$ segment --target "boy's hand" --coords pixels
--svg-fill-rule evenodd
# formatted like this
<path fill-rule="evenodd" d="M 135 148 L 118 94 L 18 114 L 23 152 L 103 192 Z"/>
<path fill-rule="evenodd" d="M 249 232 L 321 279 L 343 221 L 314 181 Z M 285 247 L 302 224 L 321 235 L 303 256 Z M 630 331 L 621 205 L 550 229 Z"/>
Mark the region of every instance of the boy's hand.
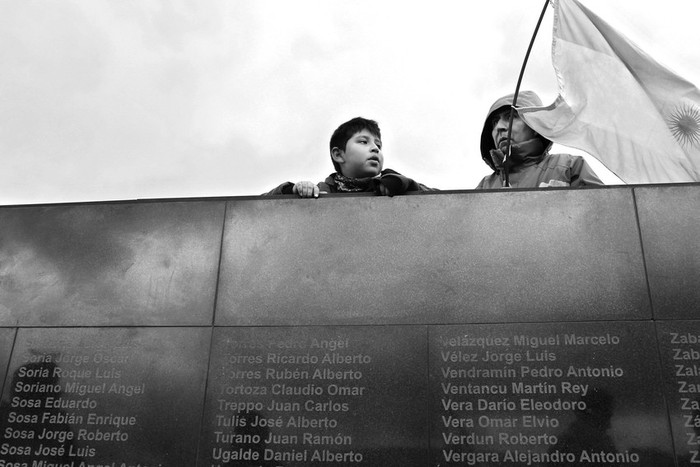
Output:
<path fill-rule="evenodd" d="M 312 182 L 306 181 L 294 183 L 293 189 L 293 193 L 298 195 L 303 198 L 318 198 L 319 194 L 319 187 Z"/>

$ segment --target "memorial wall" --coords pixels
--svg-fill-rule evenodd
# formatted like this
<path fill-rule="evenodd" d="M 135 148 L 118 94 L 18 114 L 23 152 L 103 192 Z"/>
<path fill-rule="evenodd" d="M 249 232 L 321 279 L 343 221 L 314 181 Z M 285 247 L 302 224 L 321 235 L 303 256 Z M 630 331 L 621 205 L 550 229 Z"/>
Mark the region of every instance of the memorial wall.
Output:
<path fill-rule="evenodd" d="M 148 201 L 0 207 L 0 375 L 3 386 L 0 410 L 0 467 L 63 467 L 526 466 L 574 465 L 691 466 L 700 462 L 700 184 L 600 188 L 427 193 L 398 197 L 334 195 L 315 200 L 284 197 Z"/>

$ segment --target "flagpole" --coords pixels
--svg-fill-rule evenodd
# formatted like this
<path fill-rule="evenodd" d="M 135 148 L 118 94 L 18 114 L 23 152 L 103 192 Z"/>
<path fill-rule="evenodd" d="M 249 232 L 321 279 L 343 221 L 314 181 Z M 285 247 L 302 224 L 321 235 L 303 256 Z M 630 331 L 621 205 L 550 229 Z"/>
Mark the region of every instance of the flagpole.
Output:
<path fill-rule="evenodd" d="M 524 73 L 529 57 L 532 48 L 540 26 L 549 4 L 551 0 L 545 0 L 544 6 L 540 15 L 530 42 L 523 62 L 517 83 L 510 112 L 507 136 L 506 156 L 503 165 L 503 187 L 510 187 L 509 178 L 509 163 L 511 155 L 511 135 L 514 116 L 519 92 Z"/>

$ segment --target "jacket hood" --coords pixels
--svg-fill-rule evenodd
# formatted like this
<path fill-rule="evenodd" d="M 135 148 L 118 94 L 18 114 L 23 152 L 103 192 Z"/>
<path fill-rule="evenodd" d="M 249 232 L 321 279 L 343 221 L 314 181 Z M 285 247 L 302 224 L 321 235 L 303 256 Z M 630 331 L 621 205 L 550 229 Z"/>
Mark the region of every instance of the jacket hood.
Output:
<path fill-rule="evenodd" d="M 482 131 L 480 145 L 481 156 L 485 163 L 495 171 L 496 169 L 490 155 L 490 150 L 496 149 L 491 133 L 492 131 L 491 119 L 494 113 L 501 110 L 512 106 L 514 94 L 511 93 L 496 100 L 492 105 L 487 114 Z M 519 91 L 516 110 L 522 107 L 537 107 L 542 106 L 542 102 L 538 95 L 532 91 L 527 90 L 525 91 Z M 546 152 L 550 149 L 553 143 L 542 136 L 548 143 L 544 152 Z"/>

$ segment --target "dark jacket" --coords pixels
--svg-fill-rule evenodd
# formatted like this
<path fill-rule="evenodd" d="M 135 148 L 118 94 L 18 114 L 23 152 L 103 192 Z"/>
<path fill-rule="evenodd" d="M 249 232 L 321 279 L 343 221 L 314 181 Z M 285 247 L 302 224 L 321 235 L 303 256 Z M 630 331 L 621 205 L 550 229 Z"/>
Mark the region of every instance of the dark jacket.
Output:
<path fill-rule="evenodd" d="M 379 186 L 383 185 L 387 188 L 391 196 L 396 195 L 401 195 L 409 192 L 426 191 L 439 191 L 421 184 L 390 169 L 386 169 L 381 172 L 379 176 L 373 178 L 370 183 L 366 184 L 366 188 L 360 190 L 350 191 L 338 186 L 334 177 L 335 173 L 328 176 L 323 182 L 319 182 L 318 185 L 321 192 L 334 193 L 373 192 L 380 195 Z M 293 189 L 294 183 L 290 182 L 286 182 L 263 195 L 293 194 Z"/>

